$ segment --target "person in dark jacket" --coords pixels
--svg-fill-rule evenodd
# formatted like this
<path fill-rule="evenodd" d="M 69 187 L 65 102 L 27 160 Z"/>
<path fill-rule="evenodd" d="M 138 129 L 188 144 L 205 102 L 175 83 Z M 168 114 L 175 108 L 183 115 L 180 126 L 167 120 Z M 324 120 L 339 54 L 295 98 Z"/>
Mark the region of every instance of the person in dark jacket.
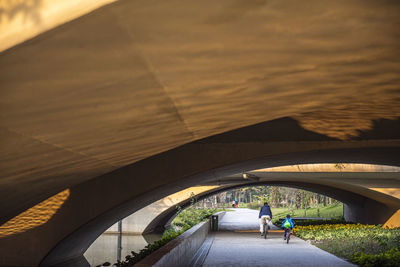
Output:
<path fill-rule="evenodd" d="M 260 228 L 261 236 L 263 233 L 263 226 L 266 221 L 268 224 L 268 229 L 269 227 L 270 222 L 271 224 L 272 214 L 271 210 L 267 202 L 265 202 L 263 206 L 261 208 L 259 214 L 260 224 Z"/>

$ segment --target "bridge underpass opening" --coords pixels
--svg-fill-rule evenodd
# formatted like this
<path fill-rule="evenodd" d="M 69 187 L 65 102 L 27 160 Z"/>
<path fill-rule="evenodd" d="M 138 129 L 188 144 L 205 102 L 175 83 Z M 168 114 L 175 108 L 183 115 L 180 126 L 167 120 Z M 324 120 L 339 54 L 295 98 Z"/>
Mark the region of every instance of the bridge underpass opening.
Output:
<path fill-rule="evenodd" d="M 130 255 L 132 251 L 138 252 L 148 244 L 160 239 L 163 234 L 154 229 L 157 233 L 140 234 L 140 233 L 128 231 L 137 228 L 136 222 L 140 221 L 140 217 L 157 207 L 161 210 L 167 210 L 160 205 L 162 201 L 165 207 L 169 205 L 170 210 L 153 217 L 154 221 L 161 223 L 167 222 L 167 227 L 172 227 L 178 231 L 187 224 L 192 224 L 201 213 L 195 212 L 201 210 L 209 210 L 209 213 L 225 210 L 234 210 L 231 206 L 232 202 L 235 198 L 235 194 L 239 192 L 239 204 L 240 208 L 246 207 L 255 209 L 258 213 L 259 208 L 266 199 L 269 199 L 275 188 L 279 188 L 288 194 L 286 198 L 292 193 L 298 193 L 301 199 L 301 205 L 305 204 L 303 197 L 313 196 L 313 200 L 307 204 L 308 210 L 306 213 L 308 217 L 317 217 L 316 201 L 321 200 L 321 214 L 325 216 L 336 217 L 342 217 L 343 213 L 343 206 L 340 202 L 325 196 L 305 191 L 299 189 L 271 186 L 260 185 L 256 186 L 235 187 L 235 189 L 225 189 L 221 192 L 221 187 L 216 187 L 203 192 L 206 194 L 193 194 L 201 188 L 199 187 L 193 187 L 180 192 L 184 194 L 190 192 L 187 198 L 176 205 L 167 202 L 178 195 L 168 197 L 144 208 L 122 220 L 122 229 L 118 232 L 117 224 L 111 227 L 98 238 L 89 248 L 85 253 L 85 257 L 91 266 L 95 266 L 107 262 L 115 263 L 118 260 L 124 259 L 126 255 Z M 242 225 L 236 230 L 243 230 L 255 232 L 258 228 L 258 217 L 256 216 L 253 221 L 246 225 Z M 280 217 L 288 213 L 285 203 L 279 203 L 279 207 L 273 207 L 274 216 L 278 216 L 277 212 L 281 213 Z M 304 216 L 304 209 L 295 210 L 295 202 L 292 198 L 290 212 L 300 213 Z M 233 225 L 226 225 L 221 230 L 234 229 Z M 256 200 L 251 203 L 248 200 L 252 198 Z M 258 194 L 259 198 L 254 197 L 254 193 Z M 249 192 L 253 192 L 252 196 L 248 196 Z M 326 209 L 329 209 L 327 214 Z"/>
<path fill-rule="evenodd" d="M 352 162 L 383 163 L 396 166 L 396 150 L 384 148 L 364 149 L 336 149 L 302 153 L 296 153 L 275 157 L 263 157 L 245 161 L 241 160 L 238 164 L 224 165 L 219 169 L 213 168 L 211 172 L 205 172 L 200 175 L 182 177 L 179 183 L 170 183 L 168 187 L 163 187 L 137 198 L 132 198 L 132 202 L 126 202 L 119 208 L 109 210 L 101 216 L 83 226 L 78 230 L 63 240 L 50 252 L 43 265 L 48 265 L 47 260 L 53 262 L 68 258 L 80 259 L 84 252 L 97 237 L 120 218 L 124 217 L 148 204 L 150 204 L 164 195 L 169 195 L 165 192 L 172 193 L 181 190 L 183 185 L 198 184 L 200 180 L 205 183 L 225 177 L 235 173 L 240 173 L 241 180 L 243 180 L 243 173 L 268 166 L 279 166 L 296 163 L 317 162 L 336 162 L 347 163 Z M 176 179 L 179 175 L 171 173 L 170 168 L 177 162 L 186 162 L 186 166 L 195 167 L 187 164 L 191 161 L 190 157 L 196 155 L 197 160 L 202 150 L 204 153 L 204 144 L 200 144 L 198 153 L 193 153 L 193 146 L 189 146 L 190 153 L 186 154 L 185 147 L 174 150 L 158 157 L 151 158 L 138 165 L 135 172 L 127 172 L 133 175 L 151 177 L 159 176 L 160 171 L 164 175 L 173 175 Z M 107 174 L 102 181 L 113 181 L 101 190 L 101 183 L 88 183 L 82 188 L 71 188 L 71 194 L 67 204 L 68 210 L 76 204 L 70 205 L 76 201 L 80 194 L 88 194 L 86 190 L 95 191 L 99 197 L 93 205 L 98 208 L 102 207 L 99 203 L 104 204 L 121 196 L 117 194 L 112 198 L 104 198 L 113 186 L 118 184 L 118 179 L 128 178 L 124 170 Z M 215 164 L 219 160 L 226 160 L 225 156 L 232 146 L 223 146 L 222 151 L 212 150 L 213 153 L 206 153 L 204 162 Z M 352 190 L 361 191 L 370 197 L 382 199 L 382 194 L 370 192 L 348 184 L 333 184 L 337 187 Z M 258 144 L 246 152 L 253 152 L 263 147 Z M 170 163 L 166 164 L 170 152 L 174 154 Z M 54 216 L 59 219 L 64 216 L 58 211 Z M 393 205 L 398 205 L 392 200 L 383 198 L 384 201 L 388 201 Z M 118 188 L 114 190 L 120 193 L 124 188 Z M 183 171 L 181 164 L 179 168 L 173 171 Z M 137 188 L 134 182 L 129 189 Z M 243 154 L 241 153 L 235 155 L 243 159 Z M 333 183 L 329 181 L 324 181 L 324 185 Z M 157 170 L 152 169 L 151 166 L 158 166 Z M 51 219 L 46 225 L 55 222 Z M 23 235 L 16 235 L 17 240 Z M 166 167 L 164 173 L 160 168 Z M 67 205 L 63 205 L 61 210 L 64 214 L 63 208 Z M 128 194 L 133 194 L 130 189 Z M 71 255 L 65 257 L 65 253 Z M 126 179 L 123 183 L 130 181 Z M 180 157 L 180 152 L 184 152 Z M 109 180 L 109 176 L 114 178 Z M 374 153 L 365 153 L 369 151 Z"/>
<path fill-rule="evenodd" d="M 234 186 L 242 187 L 249 183 L 257 183 L 261 182 L 273 184 L 295 186 L 303 188 L 310 186 L 319 192 L 328 191 L 342 197 L 349 193 L 342 191 L 333 192 L 338 188 L 321 187 L 321 185 L 310 183 L 310 178 L 317 178 L 325 181 L 333 180 L 340 177 L 341 182 L 347 179 L 346 184 L 361 186 L 366 189 L 371 186 L 376 186 L 379 179 L 383 188 L 398 186 L 397 182 L 399 167 L 354 164 L 326 164 L 300 165 L 263 169 L 255 170 L 224 177 L 220 177 L 213 182 L 208 180 L 208 184 L 216 187 L 210 189 L 206 194 L 211 194 L 216 191 L 221 190 Z M 150 232 L 159 226 L 163 226 L 176 212 L 175 206 L 174 206 L 158 217 L 150 228 Z M 347 202 L 362 202 L 363 200 L 356 196 L 348 196 Z M 307 182 L 302 185 L 293 181 L 296 177 L 304 180 L 308 176 Z M 186 200 L 181 202 L 182 208 L 190 202 L 188 196 Z M 277 181 L 277 177 L 288 180 L 287 182 Z M 380 176 L 376 174 L 381 172 Z M 188 192 L 192 189 L 189 189 L 185 192 Z M 366 212 L 365 209 L 360 212 Z M 355 221 L 358 219 L 355 216 Z"/>

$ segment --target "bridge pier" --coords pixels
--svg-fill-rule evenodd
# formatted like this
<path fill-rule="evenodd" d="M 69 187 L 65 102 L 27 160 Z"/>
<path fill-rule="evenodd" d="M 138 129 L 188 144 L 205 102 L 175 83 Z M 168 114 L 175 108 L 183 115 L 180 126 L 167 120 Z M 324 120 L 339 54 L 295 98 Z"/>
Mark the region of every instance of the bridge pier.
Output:
<path fill-rule="evenodd" d="M 365 224 L 384 224 L 396 211 L 396 209 L 387 206 L 383 204 L 370 199 L 366 199 L 361 203 L 343 203 L 343 213 L 344 219 L 348 222 L 355 222 Z"/>

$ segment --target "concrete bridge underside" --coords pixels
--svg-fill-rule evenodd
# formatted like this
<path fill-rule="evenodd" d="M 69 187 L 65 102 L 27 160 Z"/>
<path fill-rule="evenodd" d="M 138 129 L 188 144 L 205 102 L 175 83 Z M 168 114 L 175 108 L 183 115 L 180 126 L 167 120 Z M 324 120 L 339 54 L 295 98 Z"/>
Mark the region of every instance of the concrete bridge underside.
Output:
<path fill-rule="evenodd" d="M 377 216 L 372 220 L 366 219 L 367 214 L 376 214 L 376 211 L 370 208 L 366 210 L 365 203 L 368 197 L 343 190 L 326 186 L 319 187 L 317 181 L 322 180 L 326 180 L 330 182 L 341 181 L 354 187 L 352 188 L 362 187 L 384 193 L 391 199 L 391 196 L 400 200 L 400 175 L 399 168 L 387 168 L 386 166 L 362 165 L 347 164 L 342 166 L 347 170 L 344 172 L 340 171 L 332 166 L 324 167 L 329 164 L 314 164 L 301 166 L 303 171 L 299 173 L 300 166 L 296 165 L 277 169 L 272 168 L 254 171 L 245 173 L 248 177 L 244 178 L 242 174 L 233 175 L 228 177 L 222 177 L 216 180 L 209 181 L 202 186 L 191 187 L 157 201 L 143 208 L 122 220 L 122 232 L 125 234 L 144 234 L 161 233 L 166 229 L 177 214 L 177 205 L 182 208 L 188 207 L 194 201 L 202 200 L 215 194 L 239 187 L 246 187 L 256 185 L 263 185 L 295 187 L 324 194 L 339 200 L 349 205 L 344 213 L 346 220 L 355 222 L 368 221 L 371 223 L 382 223 L 386 220 L 386 216 Z M 118 229 L 117 224 L 107 229 L 106 233 L 117 233 Z M 316 172 L 318 165 L 321 170 L 328 169 L 330 172 Z M 388 226 L 400 226 L 393 221 L 389 221 Z M 382 169 L 378 167 L 383 167 L 383 172 L 371 172 L 371 170 Z M 359 218 L 352 216 L 358 214 Z M 348 207 L 353 205 L 353 210 Z M 386 198 L 379 194 L 377 194 L 381 197 Z M 308 172 L 311 170 L 315 172 Z"/>
<path fill-rule="evenodd" d="M 170 1 L 166 2 L 120 0 L 44 33 L 0 53 L 0 171 L 0 225 L 9 232 L 0 236 L 0 265 L 29 266 L 49 266 L 76 260 L 95 239 L 116 221 L 164 197 L 192 186 L 260 168 L 305 163 L 363 163 L 400 166 L 400 98 L 399 94 L 400 40 L 398 33 L 400 5 L 397 1 L 362 1 L 330 2 L 310 1 L 306 4 L 295 1 Z M 338 180 L 311 179 L 310 183 L 345 190 L 378 202 L 391 210 L 399 207 L 397 201 Z"/>
<path fill-rule="evenodd" d="M 211 180 L 234 173 L 244 172 L 263 167 L 298 163 L 300 158 L 302 163 L 317 162 L 337 162 L 340 158 L 341 162 L 352 162 L 356 160 L 363 162 L 376 163 L 382 164 L 382 158 L 387 165 L 400 166 L 397 156 L 398 150 L 391 148 L 380 148 L 338 149 L 311 151 L 300 153 L 288 154 L 258 158 L 233 164 L 226 164 L 227 158 L 223 155 L 236 155 L 243 160 L 244 153 L 259 151 L 263 143 L 258 144 L 249 150 L 243 148 L 239 150 L 237 144 L 223 145 L 223 149 L 218 152 L 219 143 L 205 150 L 205 144 L 197 145 L 191 144 L 140 162 L 129 167 L 107 174 L 97 180 L 89 181 L 78 187 L 70 188 L 70 196 L 56 213 L 47 223 L 18 235 L 9 236 L 0 240 L 13 248 L 11 252 L 17 247 L 30 242 L 35 242 L 37 236 L 51 240 L 64 229 L 68 230 L 73 225 L 65 224 L 76 221 L 77 211 L 82 205 L 82 199 L 86 199 L 85 207 L 90 206 L 91 210 L 98 212 L 102 211 L 101 215 L 91 219 L 57 243 L 56 247 L 51 249 L 43 265 L 52 265 L 68 259 L 78 259 L 96 238 L 116 221 L 155 201 L 161 197 L 171 194 L 183 187 L 197 184 L 201 181 Z M 329 186 L 366 196 L 361 202 L 358 197 L 353 198 L 356 208 L 363 205 L 372 210 L 378 210 L 382 212 L 376 219 L 387 220 L 400 206 L 399 200 L 371 190 L 339 182 L 334 183 L 320 179 L 312 181 L 321 187 Z M 155 187 L 155 181 L 166 183 L 166 174 L 171 174 L 172 182 Z M 145 194 L 141 191 L 135 196 L 133 192 L 140 189 L 138 185 L 139 180 L 141 188 L 154 188 Z M 201 171 L 197 162 L 207 162 L 208 171 Z M 135 174 L 147 177 L 143 180 L 130 179 Z M 78 213 L 81 218 L 90 218 L 91 214 L 87 213 Z M 358 220 L 363 222 L 378 223 L 370 219 L 358 218 Z M 115 201 L 122 203 L 112 208 L 108 206 Z M 34 248 L 35 255 L 42 250 L 43 246 Z M 270 153 L 272 147 L 268 145 L 263 153 Z M 49 228 L 57 227 L 57 233 L 49 232 Z M 182 162 L 176 168 L 172 169 L 175 161 Z M 365 215 L 365 208 L 361 213 L 359 208 L 357 215 Z M 366 199 L 378 200 L 366 203 Z M 284 146 L 280 145 L 279 153 Z M 163 179 L 157 181 L 156 176 Z M 300 181 L 292 181 L 293 185 Z M 236 152 L 242 153 L 232 153 L 232 149 Z M 173 157 L 168 157 L 171 152 Z M 124 188 L 119 187 L 124 183 Z"/>

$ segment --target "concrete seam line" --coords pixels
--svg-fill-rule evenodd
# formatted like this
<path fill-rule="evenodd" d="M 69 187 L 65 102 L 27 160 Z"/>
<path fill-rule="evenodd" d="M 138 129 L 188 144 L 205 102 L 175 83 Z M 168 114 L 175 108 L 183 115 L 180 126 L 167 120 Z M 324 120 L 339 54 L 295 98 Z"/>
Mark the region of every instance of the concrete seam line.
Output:
<path fill-rule="evenodd" d="M 203 257 L 199 257 L 194 264 L 194 266 L 199 266 L 203 266 L 203 264 L 208 255 L 211 248 L 214 240 L 215 238 L 215 233 L 212 233 L 210 236 L 210 240 L 206 247 L 204 248 L 205 252 L 204 256 Z M 201 260 L 201 262 L 199 262 L 199 265 L 197 265 L 197 262 L 200 258 Z"/>

